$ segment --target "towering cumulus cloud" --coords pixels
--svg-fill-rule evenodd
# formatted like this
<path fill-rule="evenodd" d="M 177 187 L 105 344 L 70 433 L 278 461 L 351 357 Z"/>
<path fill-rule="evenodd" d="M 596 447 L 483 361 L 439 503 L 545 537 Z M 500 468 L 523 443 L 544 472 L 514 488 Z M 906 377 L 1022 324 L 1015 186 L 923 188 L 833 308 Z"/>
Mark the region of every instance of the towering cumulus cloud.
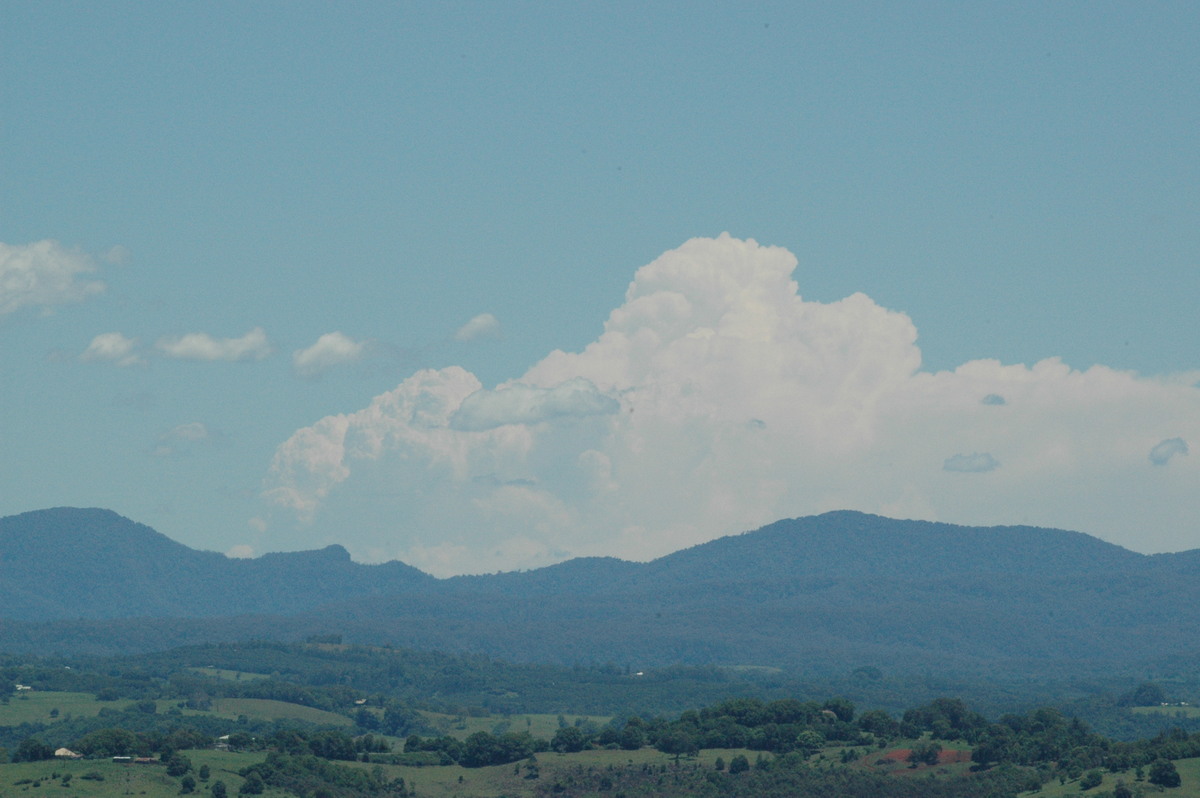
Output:
<path fill-rule="evenodd" d="M 460 367 L 419 372 L 354 414 L 325 417 L 280 445 L 266 479 L 264 496 L 276 509 L 264 549 L 339 540 L 365 559 L 400 558 L 437 574 L 531 567 L 586 553 L 645 558 L 785 517 L 841 508 L 971 523 L 1038 523 L 1073 527 L 1112 538 L 1154 513 L 1168 530 L 1197 509 L 1193 458 L 1177 458 L 1170 469 L 1153 469 L 1145 457 L 1167 428 L 1186 439 L 1200 436 L 1200 394 L 1192 379 L 1148 379 L 1098 366 L 1080 373 L 1053 359 L 1029 367 L 974 360 L 951 372 L 923 373 L 912 320 L 857 293 L 833 304 L 804 301 L 792 276 L 798 261 L 785 250 L 725 236 L 691 240 L 640 269 L 597 340 L 578 353 L 554 351 L 518 378 L 489 390 Z M 1182 548 L 1167 538 L 1147 546 Z"/>

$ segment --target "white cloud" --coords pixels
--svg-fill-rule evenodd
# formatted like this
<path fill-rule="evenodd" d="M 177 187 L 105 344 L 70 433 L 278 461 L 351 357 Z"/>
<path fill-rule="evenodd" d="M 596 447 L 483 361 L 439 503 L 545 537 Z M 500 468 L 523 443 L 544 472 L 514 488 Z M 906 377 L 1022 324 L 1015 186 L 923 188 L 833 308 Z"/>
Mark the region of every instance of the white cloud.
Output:
<path fill-rule="evenodd" d="M 999 462 L 989 453 L 974 453 L 970 454 L 957 454 L 945 460 L 943 464 L 943 470 L 950 472 L 969 473 L 983 473 L 992 471 L 999 466 Z"/>
<path fill-rule="evenodd" d="M 1197 464 L 1179 457 L 1169 469 L 1145 469 L 1146 439 L 1167 424 L 1184 438 L 1200 435 L 1200 392 L 1193 379 L 1149 379 L 1099 366 L 1080 372 L 1053 358 L 1028 366 L 974 360 L 950 372 L 922 373 L 913 321 L 859 293 L 832 303 L 804 301 L 792 276 L 797 260 L 785 250 L 725 237 L 692 240 L 638 270 L 622 304 L 610 314 L 601 335 L 580 352 L 552 352 L 521 376 L 489 391 L 461 367 L 419 372 L 355 413 L 325 417 L 280 445 L 264 482 L 264 496 L 274 511 L 262 543 L 284 548 L 338 541 L 370 559 L 398 558 L 439 574 L 538 566 L 569 556 L 604 554 L 645 558 L 783 518 L 843 508 L 978 524 L 1034 523 L 1078 529 L 1144 550 L 1194 547 L 1194 518 L 1200 511 Z M 992 470 L 987 479 L 963 479 L 955 470 Z M 980 454 L 950 457 L 966 440 Z M 1154 539 L 1133 538 L 1147 528 L 1156 530 Z"/>
<path fill-rule="evenodd" d="M 474 317 L 456 331 L 454 341 L 467 342 L 484 339 L 495 339 L 500 337 L 500 323 L 492 313 L 482 313 Z"/>
<path fill-rule="evenodd" d="M 1188 447 L 1185 441 L 1181 438 L 1175 438 L 1165 439 L 1151 449 L 1149 456 L 1151 463 L 1157 466 L 1165 465 L 1176 455 L 1188 455 Z"/>
<path fill-rule="evenodd" d="M 80 360 L 87 362 L 101 361 L 112 362 L 121 367 L 126 367 L 145 364 L 145 360 L 137 351 L 138 339 L 128 338 L 118 331 L 96 335 L 85 350 L 80 356 Z"/>
<path fill-rule="evenodd" d="M 357 342 L 339 331 L 335 331 L 320 336 L 313 345 L 305 349 L 294 351 L 292 357 L 293 367 L 297 374 L 303 377 L 315 377 L 336 366 L 359 361 L 365 353 L 366 342 Z"/>
<path fill-rule="evenodd" d="M 165 337 L 156 342 L 156 347 L 167 356 L 178 359 L 205 361 L 245 361 L 266 359 L 273 351 L 262 328 L 255 328 L 239 338 L 217 339 L 206 333 L 191 333 L 178 337 Z"/>
<path fill-rule="evenodd" d="M 89 296 L 102 292 L 105 287 L 102 282 L 79 279 L 96 270 L 91 257 L 77 250 L 68 250 L 50 239 L 26 245 L 9 245 L 0 243 L 0 315 L 11 313 L 25 307 L 40 307 L 47 310 L 56 305 L 81 301 Z"/>

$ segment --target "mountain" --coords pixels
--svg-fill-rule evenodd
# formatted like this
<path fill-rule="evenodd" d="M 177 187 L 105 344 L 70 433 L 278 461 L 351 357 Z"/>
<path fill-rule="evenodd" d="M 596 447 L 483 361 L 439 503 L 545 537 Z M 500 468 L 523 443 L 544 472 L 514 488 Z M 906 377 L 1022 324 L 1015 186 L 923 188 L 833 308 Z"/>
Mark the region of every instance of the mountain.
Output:
<path fill-rule="evenodd" d="M 0 617 L 0 647 L 12 650 L 121 652 L 252 638 L 292 640 L 315 634 L 340 633 L 347 642 L 473 652 L 520 661 L 609 662 L 636 667 L 674 663 L 768 666 L 844 672 L 866 664 L 897 670 L 1033 673 L 1138 670 L 1152 660 L 1193 655 L 1200 647 L 1200 552 L 1145 556 L 1076 532 L 1028 527 L 967 527 L 844 512 L 780 521 L 755 531 L 711 541 L 643 564 L 607 558 L 583 558 L 528 572 L 435 579 L 398 562 L 372 566 L 353 563 L 342 547 L 237 560 L 190 549 L 108 511 L 57 509 L 0 519 Z"/>
<path fill-rule="evenodd" d="M 192 550 L 143 525 L 102 509 L 54 508 L 0 519 L 0 616 L 23 620 L 47 620 L 68 618 L 199 617 L 270 613 L 293 613 L 337 600 L 402 591 L 435 581 L 430 576 L 399 562 L 367 566 L 352 562 L 345 548 L 334 545 L 318 551 L 269 554 L 254 560 L 231 559 L 217 553 Z"/>

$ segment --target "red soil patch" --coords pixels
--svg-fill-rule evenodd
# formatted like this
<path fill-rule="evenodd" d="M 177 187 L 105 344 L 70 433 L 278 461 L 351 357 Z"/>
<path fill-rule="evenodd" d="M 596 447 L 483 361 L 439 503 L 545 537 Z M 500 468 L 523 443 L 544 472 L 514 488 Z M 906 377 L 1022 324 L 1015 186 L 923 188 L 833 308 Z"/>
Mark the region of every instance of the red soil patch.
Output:
<path fill-rule="evenodd" d="M 940 765 L 967 762 L 971 761 L 971 756 L 970 751 L 964 750 L 941 750 L 938 756 L 938 764 Z M 911 753 L 911 749 L 897 749 L 884 753 L 882 758 L 898 762 L 906 762 Z"/>

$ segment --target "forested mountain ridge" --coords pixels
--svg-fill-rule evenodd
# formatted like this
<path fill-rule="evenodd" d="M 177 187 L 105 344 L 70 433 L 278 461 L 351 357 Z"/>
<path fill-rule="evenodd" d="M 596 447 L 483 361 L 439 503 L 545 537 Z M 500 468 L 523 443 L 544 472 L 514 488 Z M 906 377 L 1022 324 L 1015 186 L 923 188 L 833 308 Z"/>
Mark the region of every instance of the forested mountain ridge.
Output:
<path fill-rule="evenodd" d="M 333 631 L 354 642 L 481 653 L 520 661 L 611 662 L 636 666 L 681 663 L 847 669 L 886 662 L 891 668 L 1031 673 L 1040 669 L 1142 667 L 1149 661 L 1197 652 L 1200 642 L 1188 630 L 1200 625 L 1200 552 L 1146 556 L 1076 532 L 1026 527 L 975 528 L 843 512 L 776 522 L 759 530 L 715 540 L 642 564 L 607 558 L 583 558 L 532 571 L 438 580 L 400 563 L 372 566 L 353 563 L 341 547 L 239 560 L 192 550 L 108 511 L 58 509 L 0 519 L 0 614 L 0 638 L 10 650 L 146 650 L 187 643 L 254 638 L 292 640 Z M 144 618 L 134 625 L 104 618 Z"/>
<path fill-rule="evenodd" d="M 105 509 L 54 508 L 0 518 L 0 616 L 37 621 L 70 618 L 203 617 L 257 613 L 293 613 L 333 601 L 407 589 L 416 584 L 432 583 L 433 578 L 399 561 L 376 566 L 353 563 L 344 547 L 334 545 L 315 551 L 269 554 L 256 559 L 232 559 L 218 553 L 194 550 L 144 526 Z"/>

